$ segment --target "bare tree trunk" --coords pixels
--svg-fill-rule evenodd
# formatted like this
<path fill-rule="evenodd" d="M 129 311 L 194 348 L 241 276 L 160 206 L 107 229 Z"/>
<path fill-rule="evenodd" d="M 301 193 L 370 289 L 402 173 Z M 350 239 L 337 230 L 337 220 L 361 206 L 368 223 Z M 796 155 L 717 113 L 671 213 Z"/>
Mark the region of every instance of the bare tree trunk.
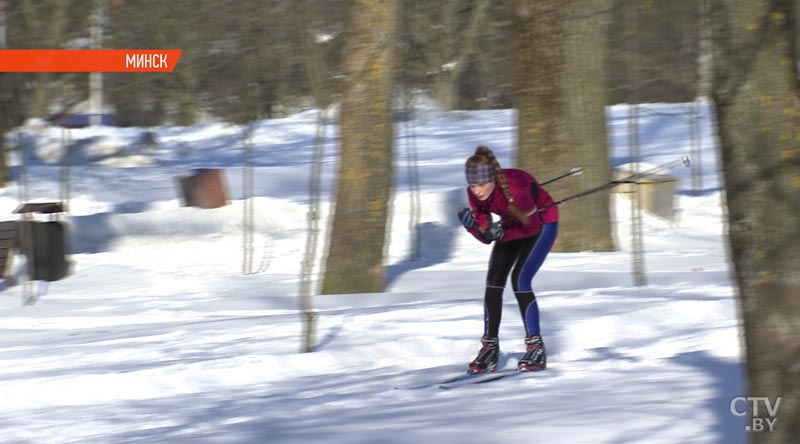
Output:
<path fill-rule="evenodd" d="M 393 66 L 396 23 L 396 0 L 362 0 L 349 3 L 345 58 L 346 86 L 340 113 L 341 140 L 336 210 L 322 289 L 322 293 L 353 293 L 382 291 L 384 286 L 383 256 L 386 234 L 389 202 L 392 183 L 392 152 L 393 134 L 392 111 Z"/>
<path fill-rule="evenodd" d="M 487 14 L 490 4 L 490 0 L 475 0 L 471 6 L 472 10 L 466 25 L 463 30 L 457 25 L 457 11 L 461 6 L 461 0 L 457 0 L 445 5 L 453 11 L 445 20 L 451 26 L 446 26 L 444 30 L 449 31 L 450 35 L 445 36 L 445 40 L 450 42 L 450 46 L 441 48 L 442 55 L 433 87 L 434 95 L 444 109 L 455 109 L 459 107 L 459 95 L 458 91 L 459 81 L 466 68 L 469 58 L 473 56 L 476 49 L 476 44 L 487 18 Z"/>
<path fill-rule="evenodd" d="M 711 19 L 710 0 L 699 0 L 700 6 L 699 10 L 700 14 L 699 23 L 699 39 L 697 63 L 697 69 L 698 85 L 695 100 L 705 100 L 709 98 L 711 94 L 712 82 L 712 69 L 713 57 L 712 52 Z"/>
<path fill-rule="evenodd" d="M 11 96 L 8 90 L 12 85 L 7 80 L 9 74 L 0 73 L 0 188 L 4 187 L 11 179 L 8 167 L 7 155 L 5 143 L 5 134 L 9 126 L 7 122 L 12 114 L 13 105 L 10 103 Z M 6 49 L 6 24 L 5 5 L 0 5 L 0 49 Z"/>
<path fill-rule="evenodd" d="M 444 0 L 433 2 L 426 0 L 398 0 L 402 5 L 402 20 L 405 26 L 402 44 L 407 47 L 403 68 L 407 82 L 424 82 L 440 105 L 447 110 L 462 107 L 462 87 L 464 79 L 475 75 L 469 70 L 474 66 L 473 62 L 481 56 L 478 48 L 481 37 L 486 35 L 492 6 L 503 7 L 500 3 L 508 0 Z M 417 85 L 410 84 L 404 86 L 413 87 Z"/>
<path fill-rule="evenodd" d="M 794 1 L 713 0 L 714 68 L 713 97 L 717 112 L 728 208 L 730 248 L 738 286 L 744 322 L 749 395 L 768 397 L 773 404 L 782 396 L 775 429 L 772 433 L 751 433 L 752 443 L 794 443 L 800 435 L 800 281 L 800 250 L 797 246 L 800 238 L 800 152 L 798 146 L 800 123 L 800 98 L 794 53 L 797 28 Z M 767 414 L 762 407 L 757 415 L 765 419 Z"/>
<path fill-rule="evenodd" d="M 580 180 L 563 180 L 546 188 L 554 198 L 565 197 L 595 185 L 608 182 L 610 178 L 604 108 L 606 102 L 605 89 L 606 31 L 609 1 L 578 2 L 571 0 L 541 2 L 533 0 L 516 0 L 515 5 L 515 19 L 518 39 L 517 58 L 516 97 L 518 113 L 518 136 L 517 165 L 542 180 L 559 175 L 578 165 L 583 166 L 585 173 Z M 558 237 L 554 251 L 613 251 L 608 192 L 600 192 L 569 203 L 560 208 L 559 231 L 569 234 Z"/>
<path fill-rule="evenodd" d="M 8 168 L 7 161 L 7 156 L 5 144 L 5 130 L 0 128 L 0 188 L 5 187 L 11 179 Z"/>
<path fill-rule="evenodd" d="M 47 1 L 44 5 L 34 6 L 30 0 L 24 0 L 22 7 L 23 17 L 28 27 L 34 35 L 32 40 L 45 48 L 57 48 L 61 46 L 67 19 L 66 12 L 68 2 L 59 0 L 53 1 Z M 49 73 L 43 72 L 35 75 L 35 85 L 33 92 L 31 111 L 34 116 L 46 117 L 49 110 L 53 86 L 51 82 L 53 75 Z"/>
<path fill-rule="evenodd" d="M 317 16 L 323 13 L 316 10 L 318 4 L 309 0 L 303 0 L 296 3 L 297 7 L 292 16 L 294 25 L 292 30 L 294 39 L 297 47 L 301 52 L 305 78 L 316 107 L 323 111 L 335 101 L 335 85 L 333 81 L 335 70 L 328 61 L 330 48 L 335 43 L 336 37 L 331 30 L 325 28 L 325 20 Z M 326 34 L 325 38 L 321 37 Z"/>

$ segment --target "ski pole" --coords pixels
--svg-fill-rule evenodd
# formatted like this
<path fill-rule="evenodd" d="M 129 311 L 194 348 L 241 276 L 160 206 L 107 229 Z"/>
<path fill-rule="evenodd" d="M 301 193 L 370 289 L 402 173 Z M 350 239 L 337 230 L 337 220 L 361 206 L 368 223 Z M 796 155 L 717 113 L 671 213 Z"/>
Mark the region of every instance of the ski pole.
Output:
<path fill-rule="evenodd" d="M 689 167 L 691 164 L 690 160 L 688 156 L 685 155 L 680 158 L 655 167 L 645 171 L 630 175 L 616 182 L 623 183 L 629 183 L 634 180 L 643 177 L 651 175 L 662 169 L 666 168 L 679 163 L 683 164 L 685 167 Z"/>
<path fill-rule="evenodd" d="M 527 213 L 527 216 L 531 216 L 537 212 L 550 208 L 575 199 L 580 198 L 607 189 L 611 188 L 624 183 L 632 183 L 638 179 L 652 174 L 659 170 L 681 162 L 686 167 L 690 167 L 690 161 L 688 156 L 683 156 L 680 158 L 666 163 L 645 171 L 629 175 L 619 180 L 613 180 L 607 183 L 562 199 L 555 202 L 539 208 L 536 208 Z"/>
<path fill-rule="evenodd" d="M 574 175 L 579 175 L 583 173 L 582 167 L 574 167 L 568 172 L 556 177 L 546 181 L 542 183 L 540 183 L 540 187 L 557 181 L 563 178 L 568 177 Z"/>

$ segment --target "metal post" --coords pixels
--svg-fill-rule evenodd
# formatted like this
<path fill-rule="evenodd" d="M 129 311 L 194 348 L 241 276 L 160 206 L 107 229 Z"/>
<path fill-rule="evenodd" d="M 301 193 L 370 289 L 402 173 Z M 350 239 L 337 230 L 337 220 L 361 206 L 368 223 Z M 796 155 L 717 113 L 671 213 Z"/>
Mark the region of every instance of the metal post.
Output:
<path fill-rule="evenodd" d="M 253 268 L 254 246 L 253 244 L 254 230 L 253 182 L 253 147 L 252 138 L 255 131 L 255 123 L 253 126 L 249 127 L 244 135 L 243 172 L 243 199 L 244 203 L 243 208 L 243 250 L 244 254 L 243 263 L 243 274 L 253 274 Z"/>
<path fill-rule="evenodd" d="M 89 125 L 102 125 L 103 105 L 103 74 L 99 72 L 93 72 L 89 74 Z M 92 49 L 101 49 L 103 46 L 103 27 L 105 19 L 105 4 L 106 0 L 96 0 L 95 10 L 92 15 L 92 25 L 90 33 Z"/>
<path fill-rule="evenodd" d="M 634 281 L 634 285 L 641 286 L 646 285 L 646 277 L 645 273 L 641 202 L 639 187 L 635 182 L 632 187 L 633 193 L 631 204 L 631 239 L 632 261 L 632 270 Z M 633 167 L 632 174 L 639 174 L 640 170 L 639 129 L 639 104 L 629 104 L 628 126 L 629 132 L 628 136 L 630 157 Z"/>
<path fill-rule="evenodd" d="M 60 166 L 60 194 L 59 198 L 64 211 L 68 211 L 71 197 L 71 178 L 72 156 L 72 145 L 71 129 L 63 127 L 61 140 L 62 146 L 62 154 Z"/>
<path fill-rule="evenodd" d="M 418 168 L 418 159 L 414 121 L 415 117 L 412 96 L 408 91 L 407 85 L 403 91 L 405 108 L 407 112 L 405 126 L 406 127 L 407 167 L 409 186 L 410 207 L 409 226 L 408 230 L 411 235 L 411 259 L 418 260 L 421 256 L 421 244 L 420 221 L 421 206 L 420 201 L 420 190 Z"/>
<path fill-rule="evenodd" d="M 629 157 L 633 167 L 632 174 L 638 174 L 640 170 L 639 112 L 638 83 L 638 61 L 636 57 L 639 51 L 638 32 L 638 5 L 627 2 L 626 20 L 633 37 L 629 39 L 628 78 L 628 129 Z M 631 204 L 631 236 L 632 270 L 634 285 L 641 286 L 646 285 L 642 228 L 642 219 L 641 202 L 638 185 L 634 183 L 632 187 L 633 193 Z"/>
<path fill-rule="evenodd" d="M 691 172 L 692 188 L 694 194 L 698 194 L 702 192 L 703 186 L 701 156 L 701 141 L 702 139 L 700 125 L 701 114 L 699 111 L 699 102 L 695 101 L 689 105 L 690 144 L 691 158 L 692 168 Z"/>

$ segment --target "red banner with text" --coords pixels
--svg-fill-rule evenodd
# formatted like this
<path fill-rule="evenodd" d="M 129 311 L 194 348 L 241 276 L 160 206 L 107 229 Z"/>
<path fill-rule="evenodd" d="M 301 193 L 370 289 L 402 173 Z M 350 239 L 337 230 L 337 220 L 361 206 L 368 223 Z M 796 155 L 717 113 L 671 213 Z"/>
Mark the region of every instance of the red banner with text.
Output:
<path fill-rule="evenodd" d="M 148 49 L 144 50 L 136 49 L 127 50 L 115 49 L 104 49 L 90 50 L 77 49 L 73 50 L 0 50 L 0 72 L 172 72 L 175 68 L 183 50 L 167 49 Z"/>

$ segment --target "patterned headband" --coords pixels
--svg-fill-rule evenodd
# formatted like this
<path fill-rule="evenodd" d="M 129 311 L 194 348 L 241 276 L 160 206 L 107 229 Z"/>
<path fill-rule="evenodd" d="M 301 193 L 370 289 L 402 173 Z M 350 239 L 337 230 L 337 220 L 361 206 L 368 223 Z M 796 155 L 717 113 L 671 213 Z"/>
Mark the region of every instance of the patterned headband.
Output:
<path fill-rule="evenodd" d="M 476 165 L 466 165 L 465 172 L 468 184 L 480 184 L 494 182 L 496 179 L 496 173 L 493 165 L 489 164 L 480 164 Z"/>

